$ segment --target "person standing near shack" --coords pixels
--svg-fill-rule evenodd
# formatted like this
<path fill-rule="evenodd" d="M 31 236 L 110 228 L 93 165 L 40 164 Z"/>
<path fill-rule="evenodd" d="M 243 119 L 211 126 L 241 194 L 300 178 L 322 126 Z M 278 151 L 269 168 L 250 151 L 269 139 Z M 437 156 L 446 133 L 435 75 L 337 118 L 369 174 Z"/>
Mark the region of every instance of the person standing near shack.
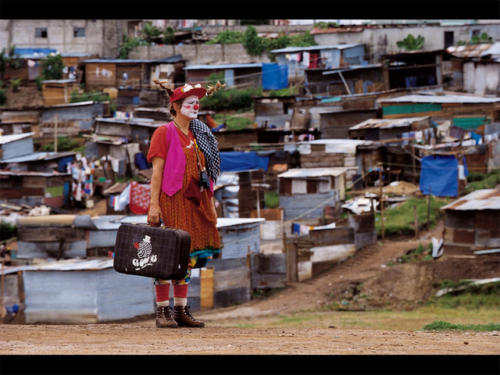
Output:
<path fill-rule="evenodd" d="M 156 81 L 168 93 L 173 121 L 156 129 L 152 136 L 147 159 L 154 166 L 151 181 L 151 197 L 147 219 L 149 225 L 159 226 L 161 218 L 165 226 L 185 230 L 191 235 L 190 259 L 186 276 L 181 280 L 155 280 L 156 302 L 156 324 L 157 328 L 194 327 L 204 327 L 205 323 L 194 318 L 187 303 L 187 296 L 192 268 L 202 268 L 215 255 L 220 253 L 221 243 L 216 225 L 217 217 L 213 194 L 213 186 L 220 172 L 220 158 L 216 139 L 207 125 L 197 119 L 200 99 L 207 95 L 207 90 L 199 85 L 194 86 L 187 84 L 172 91 Z M 172 311 L 169 305 L 170 282 L 173 286 L 174 307 Z"/>

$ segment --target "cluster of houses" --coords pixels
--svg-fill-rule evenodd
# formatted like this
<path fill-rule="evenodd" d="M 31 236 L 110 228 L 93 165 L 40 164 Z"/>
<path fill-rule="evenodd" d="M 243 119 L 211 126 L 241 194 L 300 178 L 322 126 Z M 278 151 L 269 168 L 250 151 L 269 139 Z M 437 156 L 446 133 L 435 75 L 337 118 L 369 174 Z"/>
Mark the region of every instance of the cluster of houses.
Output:
<path fill-rule="evenodd" d="M 222 174 L 216 186 L 218 225 L 223 244 L 220 257 L 193 273 L 187 301 L 194 310 L 227 306 L 248 301 L 256 289 L 281 288 L 292 282 L 306 281 L 376 241 L 375 212 L 382 197 L 367 196 L 370 203 L 353 210 L 346 208 L 347 193 L 370 187 L 411 181 L 424 194 L 457 198 L 466 185 L 468 172 L 484 173 L 500 167 L 500 113 L 498 44 L 453 47 L 443 50 L 404 52 L 384 55 L 381 62 L 367 61 L 363 43 L 275 49 L 276 63 L 188 65 L 180 54 L 159 59 L 101 59 L 96 56 L 65 55 L 65 79 L 43 82 L 44 106 L 34 109 L 2 109 L 0 117 L 0 218 L 17 224 L 17 250 L 13 264 L 0 270 L 7 297 L 21 307 L 25 323 L 63 323 L 98 322 L 132 318 L 153 313 L 154 295 L 151 280 L 117 273 L 113 269 L 114 242 L 119 225 L 128 222 L 145 223 L 144 207 L 132 206 L 136 194 L 146 194 L 152 167 L 144 160 L 153 131 L 170 119 L 166 101 L 153 80 L 164 79 L 174 83 L 203 82 L 213 73 L 222 73 L 229 87 L 256 86 L 279 88 L 303 80 L 303 93 L 291 96 L 263 96 L 254 98 L 254 125 L 242 130 L 216 129 L 219 124 L 211 125 L 220 145 Z M 500 246 L 500 233 L 496 222 L 498 190 L 469 195 L 446 207 L 445 252 L 461 254 Z M 87 90 L 101 90 L 117 101 L 118 110 L 111 111 L 109 103 L 84 102 L 70 103 L 70 91 L 83 82 Z M 57 152 L 57 135 L 84 135 L 82 152 Z M 26 79 L 35 81 L 44 51 L 24 50 Z M 105 216 L 76 215 L 70 207 L 90 208 L 103 197 L 106 201 Z M 35 151 L 34 140 L 42 144 L 54 144 L 54 152 Z M 26 214 L 31 210 L 42 205 L 51 209 L 51 215 Z M 200 118 L 209 124 L 213 112 L 200 112 Z M 272 193 L 279 199 L 276 205 L 267 202 Z M 128 293 L 114 293 L 125 285 Z"/>

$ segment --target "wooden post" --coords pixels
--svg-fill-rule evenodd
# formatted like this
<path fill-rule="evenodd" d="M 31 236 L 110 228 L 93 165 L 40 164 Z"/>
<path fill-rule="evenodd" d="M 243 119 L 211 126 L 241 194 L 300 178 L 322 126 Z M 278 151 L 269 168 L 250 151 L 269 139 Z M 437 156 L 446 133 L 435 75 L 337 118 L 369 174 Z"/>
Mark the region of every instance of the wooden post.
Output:
<path fill-rule="evenodd" d="M 416 185 L 417 180 L 416 169 L 415 152 L 414 140 L 411 145 L 412 151 L 412 159 L 413 177 L 413 181 Z"/>
<path fill-rule="evenodd" d="M 4 260 L 2 260 L 1 265 L 1 280 L 0 282 L 1 286 L 1 290 L 0 309 L 0 318 L 3 318 L 4 316 L 5 309 L 4 304 L 4 264 Z"/>
<path fill-rule="evenodd" d="M 418 237 L 418 225 L 417 210 L 417 206 L 416 202 L 413 208 L 414 208 L 414 217 L 415 235 L 415 239 L 419 238 Z"/>
<path fill-rule="evenodd" d="M 256 190 L 257 194 L 257 216 L 258 218 L 262 217 L 260 215 L 260 192 L 259 194 L 260 190 L 258 186 Z"/>
<path fill-rule="evenodd" d="M 380 191 L 380 200 L 381 220 L 381 228 L 382 240 L 383 242 L 385 238 L 384 221 L 384 212 L 383 193 L 383 183 L 382 168 L 383 164 L 378 162 L 379 166 L 379 171 Z"/>
<path fill-rule="evenodd" d="M 427 205 L 427 229 L 430 230 L 430 220 L 431 202 L 431 188 L 429 188 L 428 202 Z"/>
<path fill-rule="evenodd" d="M 55 115 L 55 120 L 54 137 L 54 152 L 57 152 L 58 150 L 57 129 L 58 131 L 58 115 Z"/>

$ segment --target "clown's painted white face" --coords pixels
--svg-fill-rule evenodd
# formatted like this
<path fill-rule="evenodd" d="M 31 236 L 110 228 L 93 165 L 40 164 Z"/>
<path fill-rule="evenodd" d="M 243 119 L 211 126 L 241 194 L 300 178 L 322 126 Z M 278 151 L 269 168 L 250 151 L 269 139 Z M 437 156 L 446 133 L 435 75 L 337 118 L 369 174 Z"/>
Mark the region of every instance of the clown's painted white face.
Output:
<path fill-rule="evenodd" d="M 181 109 L 181 113 L 185 116 L 191 119 L 196 119 L 198 115 L 199 107 L 199 98 L 195 95 L 190 96 L 186 97 L 182 104 Z"/>

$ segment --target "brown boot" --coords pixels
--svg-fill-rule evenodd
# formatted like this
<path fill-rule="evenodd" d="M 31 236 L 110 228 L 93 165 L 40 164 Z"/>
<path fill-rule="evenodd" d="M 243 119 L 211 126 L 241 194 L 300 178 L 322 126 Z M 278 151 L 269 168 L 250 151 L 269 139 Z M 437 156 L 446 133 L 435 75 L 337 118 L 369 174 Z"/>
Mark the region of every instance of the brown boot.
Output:
<path fill-rule="evenodd" d="M 179 326 L 178 325 L 174 319 L 173 313 L 171 308 L 168 306 L 157 306 L 156 313 L 156 327 L 159 328 L 176 328 Z"/>
<path fill-rule="evenodd" d="M 190 327 L 201 328 L 205 326 L 204 322 L 197 320 L 191 315 L 189 306 L 174 306 L 174 320 L 178 323 L 179 327 Z"/>

